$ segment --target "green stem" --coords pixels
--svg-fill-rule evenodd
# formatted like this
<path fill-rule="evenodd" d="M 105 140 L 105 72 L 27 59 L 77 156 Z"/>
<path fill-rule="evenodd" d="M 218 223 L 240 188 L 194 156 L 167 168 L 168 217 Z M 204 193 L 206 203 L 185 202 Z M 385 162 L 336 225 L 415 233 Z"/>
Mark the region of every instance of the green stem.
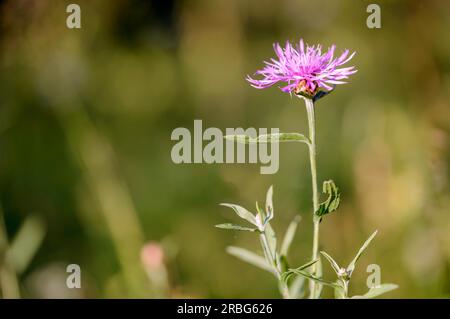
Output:
<path fill-rule="evenodd" d="M 312 260 L 316 260 L 318 258 L 319 240 L 319 229 L 320 219 L 315 217 L 315 212 L 319 209 L 318 195 L 317 180 L 316 157 L 315 127 L 315 123 L 314 104 L 312 99 L 304 98 L 306 106 L 308 119 L 309 131 L 309 137 L 310 141 L 309 148 L 310 161 L 312 184 L 313 200 L 313 221 L 314 225 L 313 234 L 313 239 Z M 310 281 L 310 298 L 312 299 L 317 298 L 316 293 L 316 287 L 317 283 L 314 281 Z M 312 266 L 312 274 L 315 275 L 317 268 L 317 263 Z"/>
<path fill-rule="evenodd" d="M 280 279 L 279 278 L 280 291 L 284 299 L 291 299 L 289 289 L 286 283 L 285 283 Z"/>
<path fill-rule="evenodd" d="M 347 280 L 341 280 L 341 281 L 343 285 L 344 298 L 347 299 L 348 297 L 348 291 L 349 281 Z"/>
<path fill-rule="evenodd" d="M 281 293 L 284 299 L 290 299 L 290 297 L 289 290 L 287 285 L 281 278 L 282 272 L 279 266 L 276 261 L 274 254 L 275 253 L 271 251 L 265 232 L 262 232 L 260 235 L 261 244 L 265 255 L 268 260 L 270 261 L 270 265 L 274 268 L 274 272 L 277 277 L 279 284 L 280 293 Z"/>

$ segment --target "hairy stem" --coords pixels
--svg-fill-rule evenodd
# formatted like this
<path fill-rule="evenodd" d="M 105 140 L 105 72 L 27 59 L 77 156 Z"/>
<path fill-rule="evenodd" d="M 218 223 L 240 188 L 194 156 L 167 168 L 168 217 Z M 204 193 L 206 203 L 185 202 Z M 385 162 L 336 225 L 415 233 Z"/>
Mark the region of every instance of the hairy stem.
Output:
<path fill-rule="evenodd" d="M 304 98 L 306 106 L 308 119 L 309 131 L 309 137 L 310 141 L 309 148 L 310 161 L 312 184 L 313 200 L 313 222 L 314 226 L 313 233 L 313 239 L 312 260 L 316 260 L 318 258 L 319 240 L 319 229 L 320 219 L 315 216 L 315 212 L 319 209 L 318 195 L 317 180 L 316 157 L 315 127 L 315 123 L 314 104 L 312 99 Z M 317 288 L 316 287 L 317 283 L 314 281 L 310 281 L 310 298 L 312 299 L 317 298 L 316 293 Z M 317 269 L 317 264 L 312 265 L 312 274 L 315 274 Z"/>

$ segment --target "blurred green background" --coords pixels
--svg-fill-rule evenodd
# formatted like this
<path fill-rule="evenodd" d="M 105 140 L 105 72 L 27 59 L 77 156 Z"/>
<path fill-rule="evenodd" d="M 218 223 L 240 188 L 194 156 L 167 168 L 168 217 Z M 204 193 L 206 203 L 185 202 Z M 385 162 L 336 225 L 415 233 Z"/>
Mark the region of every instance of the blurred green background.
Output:
<path fill-rule="evenodd" d="M 193 119 L 202 119 L 204 127 L 277 127 L 285 131 L 307 131 L 306 113 L 302 103 L 277 89 L 255 90 L 244 79 L 273 55 L 272 43 L 303 38 L 310 44 L 335 45 L 358 52 L 351 63 L 359 70 L 349 81 L 317 104 L 318 182 L 333 178 L 341 190 L 341 207 L 321 224 L 321 246 L 339 261 L 347 264 L 366 237 L 378 228 L 379 234 L 359 263 L 350 294 L 364 293 L 367 264 L 380 264 L 382 281 L 401 285 L 387 297 L 450 297 L 450 197 L 449 186 L 450 150 L 450 1 L 376 1 L 381 7 L 382 29 L 368 29 L 366 7 L 373 1 L 215 0 L 94 1 L 2 0 L 0 6 L 0 277 L 2 297 L 62 298 L 149 297 L 279 297 L 275 281 L 269 275 L 226 254 L 225 246 L 234 245 L 260 250 L 255 235 L 218 230 L 212 225 L 236 220 L 234 214 L 217 203 L 230 201 L 251 209 L 256 199 L 263 202 L 268 185 L 274 184 L 275 228 L 280 237 L 295 213 L 303 216 L 291 253 L 292 264 L 299 265 L 309 260 L 312 235 L 310 175 L 307 150 L 301 145 L 283 144 L 280 148 L 280 171 L 275 175 L 261 175 L 257 164 L 174 164 L 170 158 L 172 130 L 178 127 L 193 128 Z M 71 2 L 80 4 L 82 29 L 66 28 L 66 6 Z M 82 289 L 66 288 L 66 265 L 79 264 L 82 272 Z M 331 270 L 325 266 L 325 277 L 331 278 Z"/>

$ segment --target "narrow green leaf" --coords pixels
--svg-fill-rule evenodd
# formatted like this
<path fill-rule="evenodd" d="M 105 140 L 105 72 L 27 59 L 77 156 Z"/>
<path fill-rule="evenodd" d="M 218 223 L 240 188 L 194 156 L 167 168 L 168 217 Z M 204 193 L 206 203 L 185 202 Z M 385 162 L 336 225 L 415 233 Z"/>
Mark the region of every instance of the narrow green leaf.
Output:
<path fill-rule="evenodd" d="M 356 263 L 361 256 L 362 254 L 367 248 L 370 243 L 376 235 L 377 233 L 377 229 L 364 243 L 361 247 L 356 255 L 347 268 L 347 273 L 348 273 L 350 277 L 355 268 Z"/>
<path fill-rule="evenodd" d="M 259 143 L 280 142 L 290 142 L 288 141 L 297 142 L 301 142 L 309 144 L 309 139 L 302 134 L 298 133 L 274 133 L 276 134 L 271 134 L 261 135 L 257 137 Z"/>
<path fill-rule="evenodd" d="M 220 205 L 231 208 L 235 211 L 238 216 L 246 220 L 252 224 L 256 226 L 258 226 L 256 221 L 256 217 L 250 212 L 246 209 L 238 205 L 231 204 L 225 203 L 221 203 Z"/>
<path fill-rule="evenodd" d="M 230 246 L 225 249 L 228 253 L 243 261 L 253 265 L 259 268 L 267 271 L 273 274 L 274 274 L 274 270 L 267 262 L 264 258 L 264 257 L 258 255 L 246 249 L 238 247 Z"/>
<path fill-rule="evenodd" d="M 285 272 L 282 274 L 282 278 L 287 281 L 292 274 L 294 274 L 293 271 L 302 271 L 310 267 L 319 261 L 319 259 L 318 259 L 311 261 L 299 267 L 294 269 L 290 269 Z"/>
<path fill-rule="evenodd" d="M 299 223 L 301 219 L 301 217 L 297 215 L 289 225 L 286 231 L 284 238 L 282 242 L 281 251 L 281 255 L 286 256 L 287 256 L 289 249 L 290 246 L 293 240 Z"/>
<path fill-rule="evenodd" d="M 323 193 L 328 194 L 328 197 L 324 202 L 320 203 L 318 210 L 314 213 L 318 216 L 321 217 L 336 210 L 338 208 L 340 201 L 340 195 L 338 187 L 335 184 L 332 180 L 328 180 L 323 183 Z"/>
<path fill-rule="evenodd" d="M 302 142 L 308 144 L 310 143 L 309 139 L 302 134 L 298 133 L 275 133 L 273 134 L 269 134 L 259 135 L 258 137 L 254 138 L 250 136 L 246 135 L 228 135 L 224 136 L 225 139 L 238 142 L 238 143 L 249 144 L 259 143 L 284 142 Z"/>
<path fill-rule="evenodd" d="M 266 223 L 272 219 L 274 215 L 273 200 L 273 186 L 270 186 L 267 192 L 266 197 L 266 212 L 267 216 L 265 221 L 264 219 L 264 223 Z"/>
<path fill-rule="evenodd" d="M 235 230 L 240 231 L 248 231 L 253 232 L 257 230 L 256 228 L 251 228 L 234 224 L 228 223 L 222 223 L 224 224 L 219 224 L 215 225 L 215 227 L 223 229 Z"/>
<path fill-rule="evenodd" d="M 362 296 L 358 295 L 357 296 L 353 296 L 352 299 L 369 299 L 374 298 L 388 292 L 398 288 L 398 285 L 392 284 L 381 284 L 381 285 L 374 287 L 370 288 L 368 292 Z"/>
<path fill-rule="evenodd" d="M 321 254 L 326 258 L 337 275 L 340 276 L 340 267 L 337 263 L 330 255 L 323 251 L 320 251 Z"/>
<path fill-rule="evenodd" d="M 247 135 L 242 135 L 236 134 L 238 135 L 226 135 L 225 134 L 224 139 L 232 141 L 235 141 L 239 143 L 246 144 L 256 143 L 256 138 L 251 137 Z"/>
<path fill-rule="evenodd" d="M 320 259 L 315 259 L 317 260 L 310 261 L 295 269 L 300 270 L 304 270 L 310 267 L 320 261 L 318 260 Z"/>
<path fill-rule="evenodd" d="M 290 269 L 289 271 L 285 273 L 286 275 L 284 276 L 290 276 L 293 274 L 301 276 L 319 283 L 323 285 L 329 286 L 334 288 L 339 286 L 336 283 L 324 280 L 320 278 L 316 277 L 312 275 L 307 272 L 301 270 L 295 269 Z M 287 280 L 287 278 L 284 279 Z"/>

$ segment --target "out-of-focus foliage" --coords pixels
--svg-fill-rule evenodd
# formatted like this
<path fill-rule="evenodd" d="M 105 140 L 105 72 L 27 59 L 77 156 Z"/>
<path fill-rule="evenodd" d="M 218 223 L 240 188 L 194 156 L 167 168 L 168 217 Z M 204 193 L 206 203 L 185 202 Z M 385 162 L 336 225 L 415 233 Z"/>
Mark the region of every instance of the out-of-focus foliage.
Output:
<path fill-rule="evenodd" d="M 27 220 L 39 215 L 38 222 L 28 226 L 31 236 L 45 236 L 41 245 L 28 240 L 27 256 L 34 256 L 23 271 L 7 273 L 13 292 L 25 297 L 279 297 L 271 276 L 224 253 L 227 245 L 255 248 L 259 245 L 252 235 L 242 231 L 233 236 L 212 226 L 233 217 L 219 202 L 238 202 L 249 207 L 273 183 L 277 205 L 275 230 L 283 231 L 297 213 L 303 217 L 290 251 L 295 266 L 309 261 L 311 237 L 310 186 L 307 153 L 302 144 L 281 144 L 280 171 L 275 175 L 261 175 L 255 164 L 174 164 L 171 160 L 171 131 L 178 126 L 192 129 L 194 119 L 202 119 L 204 127 L 278 127 L 283 131 L 307 131 L 306 114 L 302 103 L 275 88 L 262 91 L 251 88 L 243 79 L 273 55 L 272 42 L 305 39 L 308 43 L 337 44 L 338 48 L 349 48 L 358 52 L 352 61 L 359 71 L 344 85 L 316 104 L 319 182 L 332 178 L 341 190 L 341 207 L 321 224 L 322 249 L 333 255 L 339 263 L 347 264 L 362 241 L 377 228 L 379 233 L 353 276 L 351 292 L 366 291 L 366 265 L 375 262 L 382 268 L 382 282 L 394 282 L 400 286 L 389 297 L 448 297 L 450 293 L 450 136 L 450 2 L 444 0 L 424 1 L 417 0 L 381 1 L 382 29 L 367 29 L 366 24 L 368 1 L 227 0 L 165 1 L 93 1 L 5 0 L 0 2 L 0 199 L 5 227 L 1 231 L 0 273 L 5 274 L 4 253 Z M 66 29 L 66 5 L 73 2 L 81 4 L 82 29 Z M 79 264 L 82 270 L 82 290 L 66 289 L 67 264 Z M 333 276 L 328 266 L 324 276 Z M 325 296 L 332 296 L 332 291 L 326 288 Z"/>

